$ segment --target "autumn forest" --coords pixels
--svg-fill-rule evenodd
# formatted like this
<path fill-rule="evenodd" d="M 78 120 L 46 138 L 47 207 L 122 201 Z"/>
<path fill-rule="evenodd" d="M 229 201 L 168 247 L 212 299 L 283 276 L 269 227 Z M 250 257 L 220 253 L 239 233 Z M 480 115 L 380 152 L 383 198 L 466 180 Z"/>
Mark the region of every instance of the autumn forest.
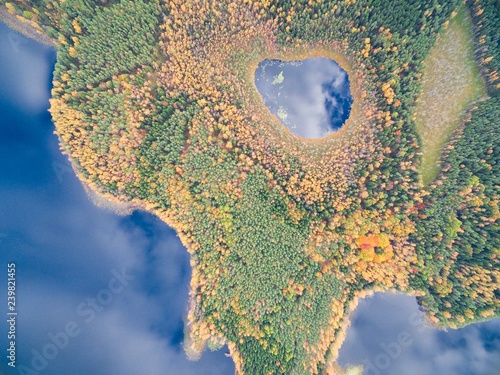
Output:
<path fill-rule="evenodd" d="M 192 275 L 185 350 L 194 359 L 206 348 L 216 349 L 227 343 L 239 374 L 343 374 L 335 361 L 357 299 L 378 290 L 414 294 L 432 326 L 454 328 L 500 316 L 500 238 L 499 234 L 500 138 L 500 9 L 496 0 L 339 0 L 252 0 L 230 1 L 194 0 L 0 0 L 0 19 L 27 35 L 54 45 L 58 52 L 50 110 L 61 145 L 84 184 L 109 200 L 154 213 L 176 230 L 191 256 Z M 263 59 L 297 60 L 317 56 L 335 59 L 349 75 L 354 101 L 350 117 L 339 131 L 321 139 L 305 140 L 289 132 L 268 110 L 254 86 L 254 70 Z M 416 109 L 423 101 L 428 59 L 438 38 L 456 22 L 468 22 L 471 35 L 471 63 L 477 71 L 479 94 L 465 104 L 455 123 L 434 151 L 436 159 L 428 158 L 424 129 L 442 125 L 434 116 L 416 116 Z M 422 177 L 422 160 L 430 160 L 437 173 Z M 443 97 L 434 97 L 438 110 L 447 105 Z"/>

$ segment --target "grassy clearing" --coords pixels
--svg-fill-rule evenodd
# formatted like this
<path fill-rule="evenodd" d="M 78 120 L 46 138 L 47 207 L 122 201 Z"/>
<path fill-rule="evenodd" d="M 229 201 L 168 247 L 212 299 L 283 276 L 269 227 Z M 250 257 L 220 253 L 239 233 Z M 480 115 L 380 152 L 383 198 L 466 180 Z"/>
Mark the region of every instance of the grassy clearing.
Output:
<path fill-rule="evenodd" d="M 422 91 L 416 111 L 416 118 L 417 128 L 422 139 L 422 145 L 423 159 L 421 169 L 421 177 L 424 184 L 431 182 L 437 175 L 440 169 L 439 161 L 442 150 L 453 132 L 460 123 L 468 106 L 473 101 L 478 99 L 486 94 L 485 85 L 474 59 L 473 48 L 472 25 L 470 18 L 465 8 L 461 8 L 457 15 L 437 38 L 436 43 L 426 60 L 422 86 Z"/>

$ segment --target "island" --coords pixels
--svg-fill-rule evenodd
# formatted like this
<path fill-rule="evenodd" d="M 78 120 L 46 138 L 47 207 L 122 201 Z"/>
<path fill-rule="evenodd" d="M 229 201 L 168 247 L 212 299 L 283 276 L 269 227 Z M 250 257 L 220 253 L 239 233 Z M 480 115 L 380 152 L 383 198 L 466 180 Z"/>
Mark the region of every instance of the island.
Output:
<path fill-rule="evenodd" d="M 149 210 L 174 228 L 190 253 L 192 274 L 185 343 L 186 354 L 195 359 L 206 348 L 217 349 L 227 343 L 238 374 L 259 375 L 343 374 L 335 360 L 358 299 L 377 290 L 415 295 L 432 326 L 453 328 L 500 316 L 499 218 L 500 154 L 500 58 L 498 25 L 500 14 L 497 0 L 338 0 L 241 0 L 237 1 L 181 0 L 0 0 L 0 19 L 26 35 L 54 46 L 58 52 L 53 82 L 51 112 L 62 151 L 68 155 L 79 178 L 90 191 L 122 208 Z M 295 134 L 270 112 L 254 84 L 255 72 L 264 60 L 301 61 L 312 58 L 332 59 L 348 74 L 352 99 L 348 120 L 337 130 L 312 140 Z M 276 75 L 277 85 L 287 76 Z"/>

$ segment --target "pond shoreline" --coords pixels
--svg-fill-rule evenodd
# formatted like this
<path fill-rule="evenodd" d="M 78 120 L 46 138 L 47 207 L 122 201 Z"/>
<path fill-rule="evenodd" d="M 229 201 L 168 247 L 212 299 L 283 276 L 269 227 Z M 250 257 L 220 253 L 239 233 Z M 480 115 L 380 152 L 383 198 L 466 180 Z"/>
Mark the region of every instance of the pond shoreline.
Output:
<path fill-rule="evenodd" d="M 350 79 L 346 71 L 333 59 L 321 57 L 313 57 L 299 60 L 266 59 L 260 62 L 254 73 L 255 85 L 263 101 L 273 115 L 278 117 L 283 126 L 299 137 L 306 139 L 321 139 L 340 130 L 350 115 L 353 99 L 350 88 Z"/>

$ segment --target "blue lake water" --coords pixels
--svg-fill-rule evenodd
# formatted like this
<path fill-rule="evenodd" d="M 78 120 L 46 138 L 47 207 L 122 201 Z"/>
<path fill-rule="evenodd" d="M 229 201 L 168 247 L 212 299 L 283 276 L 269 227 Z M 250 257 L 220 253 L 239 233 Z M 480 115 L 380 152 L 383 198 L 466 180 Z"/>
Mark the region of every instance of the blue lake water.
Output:
<path fill-rule="evenodd" d="M 120 216 L 96 207 L 92 204 L 72 170 L 67 158 L 61 154 L 48 110 L 53 66 L 56 51 L 19 36 L 0 23 L 0 191 L 0 295 L 2 318 L 0 322 L 0 374 L 91 375 L 227 375 L 235 373 L 232 360 L 224 356 L 224 350 L 213 352 L 207 351 L 198 362 L 188 361 L 182 348 L 184 317 L 187 311 L 189 282 L 191 273 L 188 254 L 173 230 L 150 214 L 135 212 L 129 216 Z M 7 264 L 15 261 L 17 272 L 17 366 L 15 370 L 8 366 L 6 355 L 8 346 L 6 317 L 7 297 Z M 76 335 L 67 342 L 63 338 L 68 327 Z M 53 337 L 61 339 L 55 353 L 53 344 Z M 118 274 L 123 281 L 114 281 Z"/>
<path fill-rule="evenodd" d="M 366 375 L 500 375 L 500 319 L 495 319 L 488 322 L 470 325 L 462 329 L 441 331 L 427 327 L 423 322 L 423 314 L 418 308 L 415 298 L 403 295 L 395 295 L 384 293 L 377 293 L 373 296 L 362 300 L 352 316 L 346 339 L 339 353 L 338 362 L 345 367 L 349 364 L 362 364 Z"/>
<path fill-rule="evenodd" d="M 183 332 L 183 317 L 186 313 L 190 275 L 189 256 L 173 230 L 153 216 L 142 212 L 119 216 L 94 206 L 89 200 L 65 157 L 60 153 L 52 122 L 47 110 L 56 51 L 21 37 L 0 23 L 0 201 L 0 299 L 2 315 L 7 313 L 7 264 L 15 261 L 17 282 L 16 369 L 10 368 L 5 354 L 8 347 L 6 318 L 0 319 L 0 370 L 6 374 L 89 375 L 229 375 L 235 373 L 232 360 L 224 356 L 224 350 L 204 353 L 199 362 L 188 361 L 182 348 Z M 354 314 L 351 327 L 339 358 L 340 364 L 365 363 L 367 374 L 422 375 L 441 374 L 464 375 L 493 375 L 500 366 L 500 320 L 495 320 L 448 333 L 422 328 L 415 298 L 379 294 L 362 302 Z M 410 334 L 411 344 L 394 350 L 402 331 Z"/>
<path fill-rule="evenodd" d="M 301 137 L 311 139 L 324 137 L 340 128 L 349 117 L 353 99 L 351 95 L 348 74 L 336 62 L 330 59 L 318 57 L 297 61 L 263 60 L 255 71 L 255 84 L 270 112 L 295 134 Z"/>

